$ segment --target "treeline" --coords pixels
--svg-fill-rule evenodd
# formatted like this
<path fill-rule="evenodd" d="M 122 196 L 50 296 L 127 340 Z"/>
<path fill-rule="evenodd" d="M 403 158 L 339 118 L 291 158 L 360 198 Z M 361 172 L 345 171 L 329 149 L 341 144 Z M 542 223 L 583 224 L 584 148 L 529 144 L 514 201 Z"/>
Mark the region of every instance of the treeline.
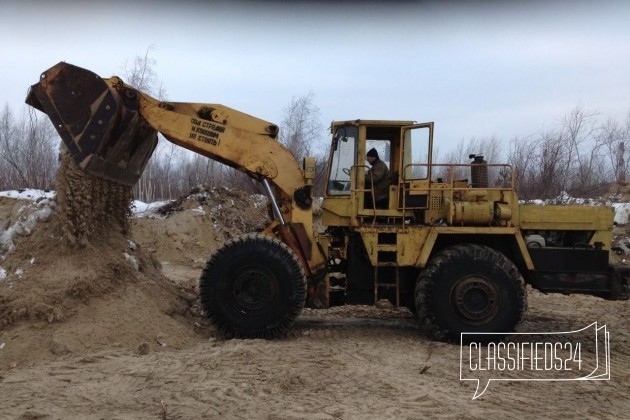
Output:
<path fill-rule="evenodd" d="M 602 120 L 598 114 L 577 106 L 553 126 L 526 137 L 515 137 L 505 144 L 496 138 L 473 138 L 459 143 L 456 148 L 443 156 L 434 156 L 434 163 L 469 163 L 468 154 L 483 154 L 489 163 L 508 163 L 513 168 L 517 191 L 521 199 L 555 198 L 564 191 L 575 197 L 594 197 L 607 192 L 614 183 L 625 184 L 630 168 L 630 112 L 623 122 L 611 119 Z M 59 138 L 47 117 L 30 110 L 18 118 L 6 104 L 0 113 L 0 190 L 26 188 L 53 189 L 58 160 Z M 137 199 L 148 202 L 176 198 L 186 194 L 195 186 L 202 184 L 212 187 L 223 186 L 261 193 L 259 184 L 243 174 L 217 162 L 185 150 L 162 139 L 134 191 Z M 327 146 L 322 140 L 325 130 L 319 120 L 319 109 L 313 104 L 313 93 L 293 99 L 285 111 L 285 117 L 281 124 L 281 140 L 301 162 L 301 157 L 315 154 L 318 158 L 318 171 L 315 194 L 323 194 Z M 494 181 L 504 184 L 509 181 L 509 174 L 496 170 L 491 172 Z"/>
<path fill-rule="evenodd" d="M 0 190 L 23 188 L 53 189 L 58 162 L 58 148 L 59 138 L 54 128 L 46 116 L 38 115 L 33 109 L 17 118 L 6 104 L 0 112 Z"/>
<path fill-rule="evenodd" d="M 482 139 L 473 138 L 467 141 L 462 140 L 457 147 L 442 159 L 438 156 L 433 160 L 448 163 L 469 163 L 468 156 L 472 154 L 482 154 L 489 163 L 506 163 L 510 165 L 514 174 L 516 191 L 521 199 L 545 199 L 558 197 L 564 191 L 571 196 L 588 198 L 599 196 L 609 191 L 612 184 L 625 184 L 629 174 L 630 158 L 630 111 L 623 121 L 608 119 L 603 120 L 598 113 L 586 110 L 581 106 L 577 106 L 552 126 L 525 137 L 515 137 L 505 144 L 495 137 Z M 494 168 L 489 171 L 494 184 L 506 185 L 511 179 L 511 173 Z"/>
<path fill-rule="evenodd" d="M 510 141 L 507 153 L 507 161 L 514 168 L 516 179 L 516 186 L 521 198 L 528 199 L 557 197 L 563 190 L 575 197 L 595 197 L 607 192 L 613 183 L 625 184 L 628 174 L 630 162 L 630 112 L 622 122 L 612 119 L 600 120 L 597 113 L 588 111 L 579 105 L 560 120 L 557 125 L 529 137 L 516 137 Z"/>

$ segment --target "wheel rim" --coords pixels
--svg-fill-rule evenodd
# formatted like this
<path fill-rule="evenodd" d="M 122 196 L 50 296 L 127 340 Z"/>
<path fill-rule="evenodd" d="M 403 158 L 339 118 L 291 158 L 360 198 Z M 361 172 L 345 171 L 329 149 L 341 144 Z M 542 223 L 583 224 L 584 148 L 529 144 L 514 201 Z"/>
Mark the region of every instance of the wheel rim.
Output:
<path fill-rule="evenodd" d="M 251 311 L 262 310 L 269 307 L 274 300 L 277 294 L 277 282 L 275 278 L 266 268 L 259 266 L 251 266 L 242 269 L 236 276 L 232 289 L 232 296 L 237 304 L 242 308 Z"/>
<path fill-rule="evenodd" d="M 499 311 L 500 303 L 500 295 L 496 286 L 490 281 L 484 277 L 474 276 L 469 276 L 458 281 L 454 286 L 451 292 L 451 305 L 458 317 L 468 324 L 476 325 L 486 323 L 495 317 Z"/>

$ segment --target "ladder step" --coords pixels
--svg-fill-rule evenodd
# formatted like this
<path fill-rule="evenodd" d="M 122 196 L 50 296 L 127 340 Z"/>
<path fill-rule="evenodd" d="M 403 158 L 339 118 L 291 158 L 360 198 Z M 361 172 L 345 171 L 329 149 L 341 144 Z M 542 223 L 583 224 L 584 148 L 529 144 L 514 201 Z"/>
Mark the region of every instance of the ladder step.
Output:
<path fill-rule="evenodd" d="M 378 303 L 379 297 L 379 289 L 393 290 L 395 294 L 395 305 L 397 308 L 400 304 L 400 272 L 398 263 L 394 261 L 390 262 L 381 261 L 376 263 L 374 274 L 374 301 Z M 389 274 L 385 276 L 385 282 L 379 281 L 379 268 L 387 268 L 390 267 L 394 268 L 395 277 L 391 279 L 391 269 Z"/>
<path fill-rule="evenodd" d="M 378 251 L 393 252 L 397 252 L 398 250 L 398 248 L 396 244 L 377 244 L 377 247 Z"/>
<path fill-rule="evenodd" d="M 398 265 L 398 263 L 396 262 L 377 262 L 376 265 L 378 267 L 397 267 Z"/>

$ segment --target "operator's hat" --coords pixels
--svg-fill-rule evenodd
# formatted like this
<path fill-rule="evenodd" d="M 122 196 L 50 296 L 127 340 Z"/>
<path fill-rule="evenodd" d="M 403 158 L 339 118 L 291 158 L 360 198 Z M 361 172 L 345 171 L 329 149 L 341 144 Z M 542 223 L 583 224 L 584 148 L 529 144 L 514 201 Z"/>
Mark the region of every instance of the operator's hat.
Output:
<path fill-rule="evenodd" d="M 374 147 L 367 152 L 367 156 L 369 157 L 373 157 L 378 159 L 379 157 L 377 150 Z"/>

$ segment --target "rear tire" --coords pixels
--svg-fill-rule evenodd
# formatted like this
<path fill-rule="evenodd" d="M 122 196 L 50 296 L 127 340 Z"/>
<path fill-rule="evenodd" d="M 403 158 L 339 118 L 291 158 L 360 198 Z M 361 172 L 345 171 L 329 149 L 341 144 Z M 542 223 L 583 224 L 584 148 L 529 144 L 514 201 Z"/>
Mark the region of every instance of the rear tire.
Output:
<path fill-rule="evenodd" d="M 208 262 L 200 278 L 200 299 L 206 314 L 221 333 L 229 338 L 274 338 L 285 334 L 303 308 L 306 295 L 306 281 L 303 267 L 291 249 L 278 239 L 256 234 L 250 234 L 227 242 L 215 252 Z"/>
<path fill-rule="evenodd" d="M 436 254 L 420 274 L 416 284 L 415 298 L 418 315 L 428 333 L 438 340 L 454 342 L 459 341 L 462 333 L 489 332 L 497 333 L 513 331 L 515 327 L 521 320 L 527 305 L 525 285 L 523 278 L 514 264 L 503 254 L 486 246 L 475 244 L 460 244 L 445 249 Z M 483 341 L 489 338 L 482 334 L 465 336 L 468 341 Z"/>

